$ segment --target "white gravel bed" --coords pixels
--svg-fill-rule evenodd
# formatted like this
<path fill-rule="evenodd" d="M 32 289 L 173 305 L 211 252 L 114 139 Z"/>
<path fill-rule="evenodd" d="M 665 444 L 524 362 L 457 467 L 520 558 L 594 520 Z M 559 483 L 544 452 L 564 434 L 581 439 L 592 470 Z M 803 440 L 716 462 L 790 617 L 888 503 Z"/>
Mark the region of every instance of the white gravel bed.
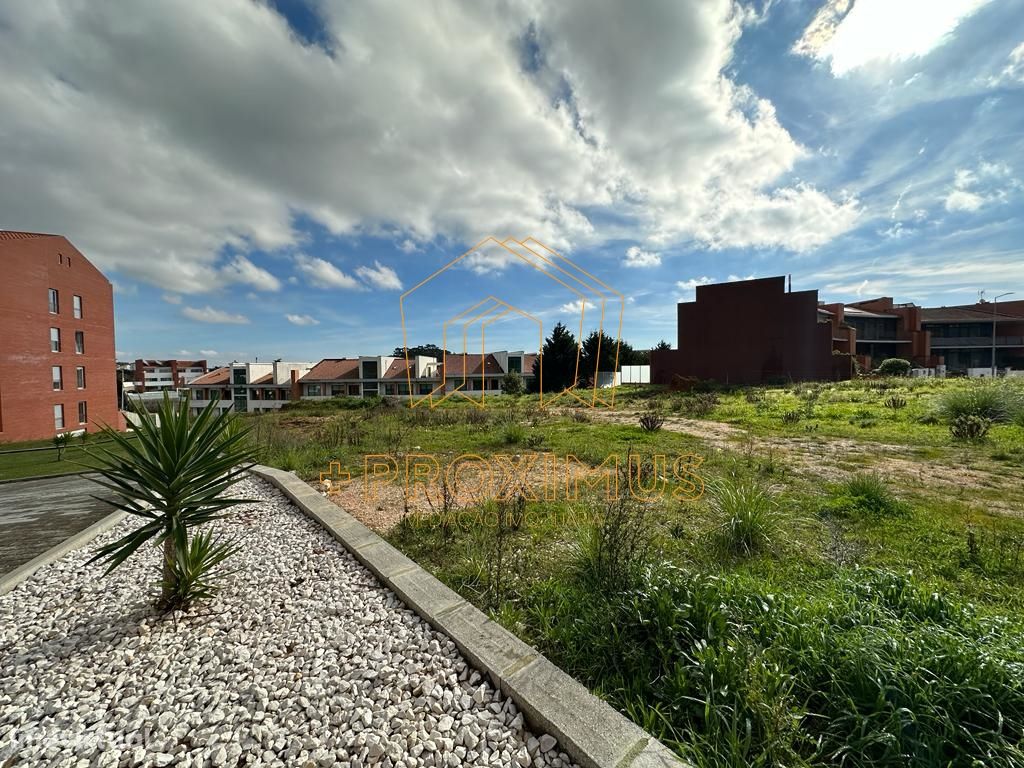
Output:
<path fill-rule="evenodd" d="M 51 766 L 408 766 L 571 766 L 551 736 L 528 733 L 518 709 L 462 658 L 452 642 L 409 610 L 321 528 L 266 482 L 248 478 L 234 487 L 232 494 L 257 501 L 237 508 L 216 527 L 243 542 L 217 597 L 187 613 L 161 618 L 154 613 L 150 593 L 160 554 L 147 546 L 105 579 L 99 565 L 84 567 L 96 544 L 62 557 L 0 599 L 0 765 Z M 98 538 L 95 544 L 109 542 L 139 524 L 131 518 Z"/>

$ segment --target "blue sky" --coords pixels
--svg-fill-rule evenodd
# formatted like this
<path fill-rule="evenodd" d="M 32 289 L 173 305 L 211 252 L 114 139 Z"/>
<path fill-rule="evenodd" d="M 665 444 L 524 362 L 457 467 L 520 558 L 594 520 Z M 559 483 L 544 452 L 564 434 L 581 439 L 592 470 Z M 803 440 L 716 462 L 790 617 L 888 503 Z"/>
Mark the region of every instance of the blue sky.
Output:
<path fill-rule="evenodd" d="M 0 8 L 0 59 L 7 83 L 0 96 L 0 227 L 64 233 L 115 282 L 118 356 L 304 360 L 387 352 L 403 341 L 398 297 L 486 236 L 538 239 L 624 295 L 623 336 L 640 348 L 674 336 L 675 302 L 693 298 L 696 284 L 792 273 L 794 289 L 816 288 L 827 301 L 890 295 L 901 301 L 951 305 L 1024 288 L 1024 8 L 1023 0 L 780 0 L 624 3 L 577 1 L 427 4 L 233 0 L 152 4 L 17 0 Z M 409 343 L 440 343 L 445 320 L 491 295 L 531 313 L 547 330 L 558 319 L 578 328 L 580 298 L 550 275 L 497 246 L 470 255 L 407 301 Z M 487 329 L 488 346 L 528 348 L 536 344 L 536 323 L 513 313 Z M 615 330 L 618 305 L 608 302 L 606 329 Z M 584 307 L 587 329 L 599 314 L 599 302 Z"/>

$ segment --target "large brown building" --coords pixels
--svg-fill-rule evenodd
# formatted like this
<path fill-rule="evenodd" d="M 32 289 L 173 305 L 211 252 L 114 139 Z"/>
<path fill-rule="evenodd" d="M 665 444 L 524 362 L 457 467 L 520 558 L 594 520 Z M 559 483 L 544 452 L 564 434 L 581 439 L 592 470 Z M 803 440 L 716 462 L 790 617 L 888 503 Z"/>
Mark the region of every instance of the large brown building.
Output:
<path fill-rule="evenodd" d="M 57 235 L 0 231 L 0 263 L 3 269 L 0 294 L 0 441 L 5 442 L 50 438 L 59 433 L 83 430 L 96 431 L 98 424 L 120 425 L 115 368 L 113 294 L 111 282 L 65 238 Z"/>
<path fill-rule="evenodd" d="M 837 347 L 843 331 L 830 314 L 819 307 L 817 290 L 787 292 L 785 277 L 759 279 L 697 286 L 695 301 L 678 303 L 678 344 L 676 349 L 651 351 L 651 383 L 677 386 L 689 379 L 708 380 L 737 384 L 756 384 L 775 381 L 846 379 L 851 375 L 851 355 Z"/>

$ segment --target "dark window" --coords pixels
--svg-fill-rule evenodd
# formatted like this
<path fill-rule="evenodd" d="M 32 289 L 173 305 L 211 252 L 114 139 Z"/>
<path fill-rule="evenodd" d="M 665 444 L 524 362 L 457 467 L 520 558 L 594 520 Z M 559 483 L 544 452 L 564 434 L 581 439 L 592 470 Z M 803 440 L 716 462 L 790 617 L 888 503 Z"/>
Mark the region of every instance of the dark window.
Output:
<path fill-rule="evenodd" d="M 50 328 L 50 334 L 51 352 L 60 352 L 61 350 L 60 328 Z"/>
<path fill-rule="evenodd" d="M 62 370 L 61 366 L 52 366 L 52 386 L 53 390 L 63 390 L 62 375 Z"/>
<path fill-rule="evenodd" d="M 517 356 L 515 357 L 509 357 L 508 362 L 508 370 L 511 372 L 522 373 L 522 358 Z"/>
<path fill-rule="evenodd" d="M 321 396 L 321 384 L 308 384 L 306 387 L 306 394 L 310 396 Z"/>
<path fill-rule="evenodd" d="M 246 384 L 246 372 L 244 368 L 237 368 L 233 369 L 232 378 L 232 382 L 237 385 L 242 384 Z"/>
<path fill-rule="evenodd" d="M 76 367 L 76 375 L 77 387 L 80 389 L 84 389 L 86 386 L 86 376 L 84 367 Z"/>
<path fill-rule="evenodd" d="M 87 411 L 87 401 L 78 401 L 78 424 L 85 424 L 88 422 Z"/>
<path fill-rule="evenodd" d="M 48 289 L 49 305 L 49 312 L 52 314 L 59 314 L 59 297 L 57 289 L 52 289 Z"/>
<path fill-rule="evenodd" d="M 362 378 L 367 379 L 374 379 L 378 378 L 378 366 L 377 361 L 364 361 L 362 364 Z"/>
<path fill-rule="evenodd" d="M 84 354 L 84 331 L 75 331 L 75 350 L 76 354 Z"/>

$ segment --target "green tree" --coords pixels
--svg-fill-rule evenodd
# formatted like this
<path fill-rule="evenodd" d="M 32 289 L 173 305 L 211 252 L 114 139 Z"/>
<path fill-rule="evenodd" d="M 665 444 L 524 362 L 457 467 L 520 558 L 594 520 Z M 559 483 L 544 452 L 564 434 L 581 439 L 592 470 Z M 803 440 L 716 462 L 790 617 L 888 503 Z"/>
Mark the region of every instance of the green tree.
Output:
<path fill-rule="evenodd" d="M 543 391 L 549 393 L 559 392 L 573 385 L 576 377 L 578 345 L 574 336 L 560 321 L 553 328 L 551 334 L 545 341 L 541 356 L 533 364 L 533 390 L 539 391 L 541 384 L 541 372 L 543 376 Z M 541 359 L 544 363 L 541 369 Z"/>
<path fill-rule="evenodd" d="M 122 538 L 100 548 L 90 562 L 105 561 L 108 574 L 149 541 L 163 547 L 160 607 L 167 609 L 186 607 L 193 599 L 209 597 L 215 590 L 208 580 L 211 572 L 237 549 L 230 543 L 216 540 L 209 532 L 194 533 L 194 528 L 222 516 L 224 511 L 247 500 L 222 496 L 252 465 L 254 453 L 248 442 L 248 430 L 240 427 L 231 411 L 220 411 L 214 399 L 193 419 L 189 414 L 189 396 L 172 401 L 166 394 L 156 416 L 138 406 L 138 422 L 134 426 L 134 440 L 108 426 L 102 432 L 112 443 L 111 449 L 90 455 L 96 462 L 89 465 L 100 477 L 90 479 L 115 494 L 109 504 L 147 522 Z"/>
<path fill-rule="evenodd" d="M 662 339 L 655 345 L 654 350 L 662 351 L 663 350 L 670 350 L 671 346 L 668 342 Z"/>
<path fill-rule="evenodd" d="M 879 375 L 902 377 L 909 376 L 912 366 L 909 360 L 898 358 L 890 358 L 883 361 L 878 367 L 877 371 Z"/>
<path fill-rule="evenodd" d="M 433 344 L 427 344 L 408 348 L 408 358 L 412 359 L 417 356 L 424 356 L 433 358 L 440 361 L 445 354 L 451 354 L 451 353 Z M 402 347 L 396 347 L 391 355 L 394 357 L 406 357 L 406 348 Z"/>
<path fill-rule="evenodd" d="M 517 371 L 509 371 L 502 377 L 501 388 L 503 393 L 506 394 L 516 396 L 523 394 L 525 391 L 525 386 L 523 378 Z"/>

